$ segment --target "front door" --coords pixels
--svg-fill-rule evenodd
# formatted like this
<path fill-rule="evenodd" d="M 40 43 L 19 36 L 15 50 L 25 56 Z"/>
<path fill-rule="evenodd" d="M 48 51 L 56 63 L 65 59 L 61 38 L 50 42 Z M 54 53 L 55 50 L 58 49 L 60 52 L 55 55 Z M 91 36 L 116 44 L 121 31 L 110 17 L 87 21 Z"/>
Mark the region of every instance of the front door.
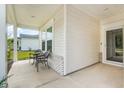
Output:
<path fill-rule="evenodd" d="M 123 63 L 123 33 L 122 28 L 118 29 L 117 29 L 106 31 L 106 46 L 107 44 L 106 53 L 106 60 L 113 61 L 121 63 Z"/>

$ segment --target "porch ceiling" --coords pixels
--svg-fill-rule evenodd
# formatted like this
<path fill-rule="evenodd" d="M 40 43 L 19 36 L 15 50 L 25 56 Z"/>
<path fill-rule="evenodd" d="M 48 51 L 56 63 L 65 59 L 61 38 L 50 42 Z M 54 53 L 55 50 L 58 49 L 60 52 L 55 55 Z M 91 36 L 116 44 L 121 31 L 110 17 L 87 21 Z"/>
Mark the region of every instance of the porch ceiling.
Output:
<path fill-rule="evenodd" d="M 46 21 L 48 21 L 50 17 L 52 17 L 57 10 L 58 10 L 61 5 L 47 4 L 41 5 L 43 4 L 37 5 L 28 5 L 25 4 L 21 5 L 7 5 L 7 21 L 8 23 L 12 23 L 16 24 L 15 23 L 19 26 L 23 26 L 30 27 L 38 28 L 43 25 Z"/>
<path fill-rule="evenodd" d="M 78 8 L 78 9 L 87 13 L 90 15 L 91 15 L 98 19 L 102 20 L 102 19 L 110 17 L 116 15 L 123 13 L 124 13 L 124 5 L 122 4 L 85 4 L 81 5 L 80 3 L 80 5 L 76 4 L 76 5 L 73 6 L 77 8 Z"/>
<path fill-rule="evenodd" d="M 21 5 L 7 5 L 7 22 L 11 24 L 16 24 L 21 27 L 39 28 L 49 20 L 62 5 L 52 4 L 39 4 L 35 5 L 37 4 L 30 5 L 25 4 Z M 105 18 L 111 17 L 112 16 L 117 15 L 121 13 L 124 13 L 124 5 L 120 4 L 74 4 L 73 6 L 86 13 L 90 15 L 95 17 L 96 19 L 101 20 Z"/>

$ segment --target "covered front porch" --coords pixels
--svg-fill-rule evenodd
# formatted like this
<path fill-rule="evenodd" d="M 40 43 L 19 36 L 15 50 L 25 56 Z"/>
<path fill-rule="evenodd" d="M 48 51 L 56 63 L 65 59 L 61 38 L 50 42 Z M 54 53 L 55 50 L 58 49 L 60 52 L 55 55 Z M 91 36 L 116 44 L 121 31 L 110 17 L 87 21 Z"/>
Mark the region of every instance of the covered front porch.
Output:
<path fill-rule="evenodd" d="M 107 65 L 99 63 L 93 65 L 89 67 L 83 69 L 79 71 L 73 73 L 66 76 L 61 76 L 52 69 L 45 68 L 44 65 L 40 64 L 40 67 L 39 72 L 36 72 L 36 70 L 34 66 L 29 63 L 29 60 L 24 60 L 26 61 L 22 61 L 14 63 L 9 73 L 9 75 L 13 74 L 13 76 L 8 79 L 9 88 L 25 88 L 23 87 L 30 88 L 80 88 L 78 87 L 87 88 L 92 88 L 90 87 L 99 88 L 97 87 L 105 88 L 109 87 L 114 88 L 124 87 L 123 70 L 121 67 L 117 67 L 109 65 Z"/>
<path fill-rule="evenodd" d="M 60 22 L 64 20 L 62 18 L 58 23 L 58 19 L 57 22 L 57 24 L 55 24 L 55 18 L 57 18 L 59 17 L 59 15 L 57 15 L 58 11 L 63 9 L 63 5 L 8 5 L 6 6 L 7 10 L 7 50 L 12 50 L 7 53 L 7 62 L 9 58 L 10 60 L 12 60 L 15 65 L 17 61 L 22 62 L 26 62 L 22 60 L 30 60 L 30 53 L 34 55 L 35 51 L 39 50 L 43 53 L 47 52 L 45 51 L 50 51 L 49 64 L 49 66 L 61 75 L 64 75 L 64 56 L 65 50 L 60 53 L 60 48 L 57 48 L 61 42 L 61 41 L 56 43 L 55 41 L 59 39 L 58 35 L 56 35 L 55 30 L 56 29 L 58 29 L 58 26 L 55 26 Z M 10 41 L 13 43 L 9 44 L 9 42 Z M 43 12 L 38 12 L 38 11 L 42 11 Z M 52 18 L 54 15 L 55 17 L 53 18 Z M 65 47 L 61 48 L 64 49 L 64 48 Z M 45 9 L 46 11 L 43 10 Z M 32 10 L 33 8 L 33 12 Z M 9 57 L 8 56 L 9 53 Z M 53 11 L 50 11 L 51 10 Z"/>
<path fill-rule="evenodd" d="M 3 76 L 12 75 L 7 81 L 8 83 L 8 87 L 20 88 L 29 87 L 33 88 L 48 87 L 61 87 L 65 88 L 70 87 L 106 87 L 124 87 L 124 80 L 123 78 L 124 72 L 123 68 L 124 60 L 120 61 L 122 62 L 111 61 L 106 58 L 106 35 L 105 37 L 106 32 L 112 29 L 116 29 L 121 28 L 121 32 L 123 31 L 123 27 L 124 21 L 120 21 L 123 17 L 124 14 L 117 16 L 116 17 L 116 13 L 120 14 L 121 11 L 117 11 L 122 9 L 124 12 L 124 6 L 119 5 L 115 12 L 115 5 L 73 5 L 66 5 L 61 5 L 5 5 L 1 5 L 2 15 L 2 19 L 3 25 L 0 26 L 0 30 L 1 30 L 0 34 L 1 38 L 0 50 L 0 71 L 1 69 L 0 76 L 0 80 Z M 48 59 L 48 64 L 50 68 L 45 67 L 44 64 L 39 64 L 39 71 L 37 72 L 35 65 L 32 65 L 27 55 L 26 60 L 19 60 L 21 56 L 18 57 L 18 52 L 22 49 L 24 54 L 25 49 L 30 49 L 31 46 L 34 50 L 39 49 L 44 52 L 51 50 L 50 56 Z M 6 24 L 10 24 L 13 25 L 13 38 L 12 50 L 13 54 L 12 58 L 13 64 L 8 74 L 6 69 L 8 69 L 7 64 L 7 45 L 6 28 Z M 26 33 L 28 31 L 24 29 L 28 29 L 35 30 L 39 32 L 37 36 L 35 37 L 34 36 L 27 39 L 24 35 L 21 39 L 18 36 L 18 28 L 22 28 Z M 121 37 L 116 41 L 120 40 L 119 47 L 121 43 L 121 54 L 117 52 L 116 55 L 121 56 L 122 59 L 124 54 L 122 47 L 123 41 Z M 95 18 L 89 14 L 91 13 L 86 13 L 88 6 L 90 11 L 93 9 Z M 5 13 L 7 9 L 7 20 L 5 20 Z M 22 40 L 23 37 L 23 44 L 18 42 L 18 40 Z M 108 12 L 104 12 L 110 10 L 106 7 L 108 7 L 113 11 Z M 19 43 L 24 47 L 18 48 Z M 34 41 L 30 41 L 29 39 L 33 39 Z M 96 13 L 95 11 L 100 8 Z M 35 41 L 34 38 L 38 40 Z"/>

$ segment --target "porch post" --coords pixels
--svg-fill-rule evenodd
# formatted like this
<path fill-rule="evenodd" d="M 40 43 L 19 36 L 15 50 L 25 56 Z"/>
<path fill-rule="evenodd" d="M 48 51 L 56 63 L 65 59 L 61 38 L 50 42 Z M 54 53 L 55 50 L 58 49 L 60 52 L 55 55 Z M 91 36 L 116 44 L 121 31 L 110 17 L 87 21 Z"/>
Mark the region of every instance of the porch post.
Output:
<path fill-rule="evenodd" d="M 47 28 L 45 28 L 45 51 L 47 51 Z"/>
<path fill-rule="evenodd" d="M 39 47 L 42 51 L 42 30 L 40 28 L 39 33 Z"/>
<path fill-rule="evenodd" d="M 6 29 L 7 31 L 6 26 L 6 5 L 0 4 L 0 81 L 3 77 L 4 76 L 7 74 L 7 62 L 6 58 L 7 60 L 6 55 L 6 50 L 7 48 L 6 43 L 7 45 L 6 39 L 7 41 L 6 36 Z"/>
<path fill-rule="evenodd" d="M 18 26 L 14 25 L 14 62 L 18 61 L 17 60 L 17 27 Z"/>

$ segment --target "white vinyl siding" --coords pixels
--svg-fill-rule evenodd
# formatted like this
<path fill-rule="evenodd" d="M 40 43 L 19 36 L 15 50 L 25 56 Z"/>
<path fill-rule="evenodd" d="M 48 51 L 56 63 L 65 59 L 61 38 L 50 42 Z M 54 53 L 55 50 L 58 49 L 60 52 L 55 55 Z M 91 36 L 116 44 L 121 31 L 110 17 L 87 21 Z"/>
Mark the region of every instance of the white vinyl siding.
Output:
<path fill-rule="evenodd" d="M 54 36 L 53 34 L 54 38 L 54 54 L 61 56 L 64 56 L 64 12 L 63 8 L 61 8 L 58 13 L 54 16 Z"/>
<path fill-rule="evenodd" d="M 51 56 L 49 58 L 48 62 L 50 67 L 60 74 L 60 75 L 64 75 L 64 64 L 65 50 L 65 46 L 64 31 L 64 12 L 63 5 L 55 14 L 42 28 L 43 29 L 46 31 L 48 28 L 52 26 L 53 30 L 51 31 L 53 31 L 52 50 L 53 50 Z"/>
<path fill-rule="evenodd" d="M 99 61 L 99 45 L 100 47 L 99 38 L 99 22 L 94 19 L 94 18 L 79 10 L 70 5 L 68 5 L 67 10 L 67 31 L 66 35 L 67 41 L 66 45 L 67 49 L 66 49 L 67 54 L 66 71 L 67 69 L 66 73 L 70 73 L 77 70 L 90 65 L 95 63 Z"/>

